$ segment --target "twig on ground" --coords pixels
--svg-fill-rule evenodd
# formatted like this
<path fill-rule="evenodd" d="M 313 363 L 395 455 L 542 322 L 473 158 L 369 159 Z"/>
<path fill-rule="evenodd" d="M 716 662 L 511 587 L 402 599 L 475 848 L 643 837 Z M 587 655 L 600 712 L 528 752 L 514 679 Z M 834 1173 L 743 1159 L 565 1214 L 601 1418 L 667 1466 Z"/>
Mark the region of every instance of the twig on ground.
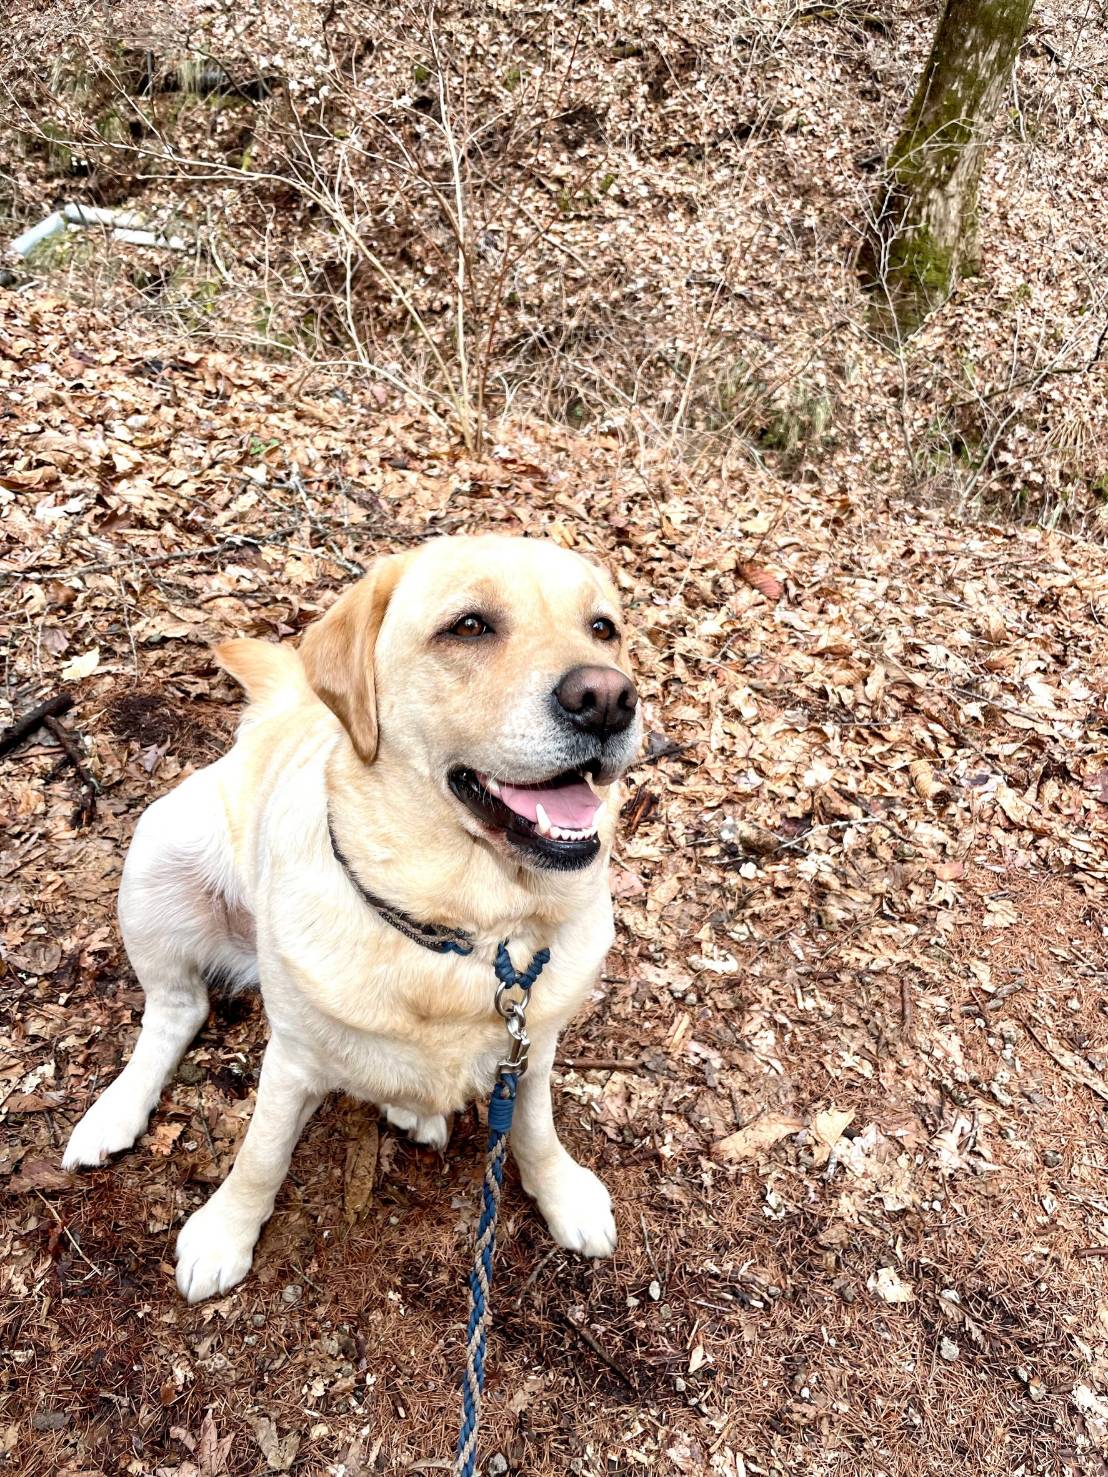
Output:
<path fill-rule="evenodd" d="M 1031 1039 L 1073 1080 L 1086 1087 L 1103 1100 L 1108 1102 L 1108 1085 L 1088 1068 L 1072 1053 L 1040 1035 L 1027 1016 L 1019 1016 L 1020 1020 Z"/>
<path fill-rule="evenodd" d="M 552 1259 L 563 1249 L 555 1244 L 540 1261 L 525 1281 L 517 1302 L 518 1306 L 524 1292 L 536 1282 L 544 1269 Z"/>
<path fill-rule="evenodd" d="M 696 746 L 695 742 L 670 743 L 656 753 L 644 756 L 628 766 L 629 770 L 654 765 L 663 760 L 680 754 Z"/>
<path fill-rule="evenodd" d="M 52 697 L 10 725 L 0 736 L 0 757 L 9 753 L 44 724 L 47 718 L 56 718 L 70 710 L 74 704 L 71 693 L 63 692 Z"/>
<path fill-rule="evenodd" d="M 641 1212 L 640 1221 L 645 1249 L 651 1267 L 660 1286 L 664 1286 L 665 1281 L 659 1269 L 654 1255 L 646 1225 L 645 1214 Z"/>
<path fill-rule="evenodd" d="M 48 716 L 43 719 L 43 725 L 55 738 L 69 762 L 73 765 L 84 792 L 72 819 L 72 825 L 77 826 L 87 824 L 95 817 L 96 798 L 99 788 L 98 784 L 87 768 L 73 736 L 56 717 Z"/>
<path fill-rule="evenodd" d="M 296 531 L 296 523 L 267 536 L 255 536 L 243 534 L 230 535 L 218 543 L 198 548 L 176 550 L 148 556 L 134 554 L 129 557 L 110 561 L 99 561 L 71 567 L 55 564 L 24 569 L 0 571 L 0 583 L 5 579 L 50 578 L 62 573 L 66 579 L 90 573 L 101 573 L 131 567 L 151 568 L 168 563 L 220 554 L 237 548 L 282 544 Z"/>
<path fill-rule="evenodd" d="M 89 1259 L 69 1230 L 59 1213 L 42 1194 L 36 1189 L 35 1193 L 60 1226 L 62 1232 L 77 1254 L 97 1276 L 101 1276 L 101 1269 Z"/>
<path fill-rule="evenodd" d="M 604 1365 L 612 1371 L 631 1392 L 637 1396 L 639 1392 L 636 1383 L 630 1374 L 613 1358 L 607 1353 L 595 1337 L 587 1330 L 574 1321 L 568 1314 L 557 1312 L 554 1316 L 558 1322 L 571 1331 L 599 1358 Z"/>
<path fill-rule="evenodd" d="M 558 1057 L 555 1062 L 556 1066 L 563 1069 L 582 1070 L 617 1070 L 643 1072 L 648 1070 L 647 1064 L 639 1059 L 602 1058 L 598 1057 Z"/>
<path fill-rule="evenodd" d="M 901 980 L 901 1037 L 908 1037 L 911 1033 L 913 1018 L 913 1005 L 911 995 L 911 981 L 906 973 Z"/>

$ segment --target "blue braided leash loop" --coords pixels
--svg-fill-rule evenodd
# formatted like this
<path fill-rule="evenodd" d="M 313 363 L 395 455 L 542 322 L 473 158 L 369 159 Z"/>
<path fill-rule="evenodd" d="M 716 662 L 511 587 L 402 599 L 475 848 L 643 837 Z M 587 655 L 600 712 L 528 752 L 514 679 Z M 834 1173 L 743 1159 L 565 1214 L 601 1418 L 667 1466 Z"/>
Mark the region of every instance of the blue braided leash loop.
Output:
<path fill-rule="evenodd" d="M 515 1108 L 519 1078 L 525 1068 L 525 1056 L 517 1071 L 503 1063 L 487 1107 L 489 1132 L 482 1190 L 482 1211 L 475 1238 L 473 1264 L 468 1276 L 469 1308 L 466 1336 L 465 1366 L 462 1378 L 463 1419 L 455 1455 L 453 1477 L 475 1477 L 478 1433 L 485 1376 L 485 1355 L 491 1311 L 491 1287 L 496 1239 L 496 1228 L 509 1135 Z M 519 988 L 526 997 L 549 958 L 549 950 L 538 951 L 525 971 L 515 971 L 504 942 L 499 947 L 494 968 L 501 988 Z"/>
<path fill-rule="evenodd" d="M 550 957 L 549 950 L 544 948 L 535 954 L 526 970 L 518 972 L 514 967 L 508 952 L 506 940 L 499 945 L 494 965 L 494 970 L 501 985 L 508 988 L 515 987 L 526 993 L 531 989 Z"/>

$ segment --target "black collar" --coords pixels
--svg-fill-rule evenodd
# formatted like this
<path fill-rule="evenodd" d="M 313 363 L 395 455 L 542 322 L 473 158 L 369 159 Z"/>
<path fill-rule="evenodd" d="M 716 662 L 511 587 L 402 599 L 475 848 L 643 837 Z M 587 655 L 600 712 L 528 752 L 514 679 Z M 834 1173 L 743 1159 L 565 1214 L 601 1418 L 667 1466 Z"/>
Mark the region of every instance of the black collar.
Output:
<path fill-rule="evenodd" d="M 471 955 L 474 945 L 473 936 L 463 930 L 420 922 L 369 891 L 361 882 L 338 844 L 330 815 L 328 815 L 328 831 L 333 852 L 351 884 L 364 900 L 384 920 L 408 939 L 435 953 L 442 954 L 453 953 L 463 956 Z"/>

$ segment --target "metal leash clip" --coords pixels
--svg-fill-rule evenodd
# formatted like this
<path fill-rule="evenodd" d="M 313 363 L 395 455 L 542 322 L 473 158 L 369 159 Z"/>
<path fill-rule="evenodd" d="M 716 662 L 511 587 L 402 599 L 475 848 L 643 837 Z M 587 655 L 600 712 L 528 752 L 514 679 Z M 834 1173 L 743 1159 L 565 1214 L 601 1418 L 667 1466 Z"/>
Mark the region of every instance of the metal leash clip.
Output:
<path fill-rule="evenodd" d="M 519 1079 L 527 1069 L 530 1040 L 526 1030 L 526 1009 L 530 992 L 526 990 L 523 1000 L 508 1002 L 506 1008 L 500 999 L 501 991 L 497 990 L 497 1009 L 504 1019 L 511 1043 L 508 1057 L 499 1063 L 497 1069 L 498 1079 L 510 1075 Z"/>

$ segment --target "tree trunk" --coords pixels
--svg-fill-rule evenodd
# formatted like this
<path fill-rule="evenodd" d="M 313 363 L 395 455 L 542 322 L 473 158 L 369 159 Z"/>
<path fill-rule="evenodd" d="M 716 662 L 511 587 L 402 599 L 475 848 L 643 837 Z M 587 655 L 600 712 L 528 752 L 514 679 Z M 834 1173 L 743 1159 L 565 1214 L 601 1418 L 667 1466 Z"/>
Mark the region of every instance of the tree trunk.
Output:
<path fill-rule="evenodd" d="M 946 0 L 931 54 L 902 131 L 889 158 L 884 183 L 858 259 L 863 282 L 877 294 L 878 316 L 888 336 L 898 338 L 914 331 L 927 314 L 946 299 L 958 277 L 973 265 L 976 251 L 976 211 L 978 186 L 985 155 L 987 130 L 1005 94 L 1019 46 L 1030 17 L 1033 0 Z"/>

